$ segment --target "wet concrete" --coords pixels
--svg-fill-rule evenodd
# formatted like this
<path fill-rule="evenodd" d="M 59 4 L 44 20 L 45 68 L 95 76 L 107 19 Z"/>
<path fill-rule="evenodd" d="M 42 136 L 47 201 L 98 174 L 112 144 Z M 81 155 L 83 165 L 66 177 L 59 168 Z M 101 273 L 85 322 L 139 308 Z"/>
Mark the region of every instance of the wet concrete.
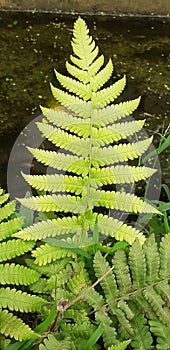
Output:
<path fill-rule="evenodd" d="M 14 10 L 22 10 L 24 11 L 29 10 L 48 11 L 63 12 L 67 12 L 74 13 L 72 12 L 89 13 L 94 14 L 104 12 L 102 13 L 118 14 L 122 13 L 143 14 L 170 15 L 170 0 L 108 0 L 102 1 L 104 0 L 95 1 L 97 0 L 33 0 L 0 0 L 0 5 L 1 9 Z"/>

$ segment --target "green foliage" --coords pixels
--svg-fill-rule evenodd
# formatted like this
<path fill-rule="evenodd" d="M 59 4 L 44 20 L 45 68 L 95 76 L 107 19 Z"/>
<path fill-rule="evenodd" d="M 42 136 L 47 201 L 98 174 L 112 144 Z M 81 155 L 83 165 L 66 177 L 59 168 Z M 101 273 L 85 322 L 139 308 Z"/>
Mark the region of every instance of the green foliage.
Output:
<path fill-rule="evenodd" d="M 80 17 L 75 23 L 72 42 L 73 53 L 70 57 L 72 63 L 66 62 L 67 71 L 72 77 L 65 76 L 56 71 L 56 76 L 63 89 L 51 87 L 55 98 L 65 108 L 59 109 L 41 108 L 47 119 L 47 123 L 38 123 L 38 128 L 45 137 L 57 146 L 61 148 L 61 152 L 29 148 L 34 157 L 43 164 L 51 166 L 58 170 L 67 171 L 67 174 L 39 175 L 23 175 L 28 183 L 43 194 L 33 197 L 28 196 L 19 201 L 29 209 L 36 209 L 41 212 L 42 221 L 32 224 L 32 215 L 26 215 L 25 224 L 22 217 L 15 217 L 15 202 L 7 202 L 9 196 L 0 191 L 0 282 L 2 286 L 0 290 L 0 345 L 3 350 L 96 350 L 100 349 L 115 350 L 133 349 L 138 350 L 148 350 L 153 349 L 168 350 L 170 346 L 170 321 L 169 302 L 170 288 L 169 284 L 170 274 L 170 234 L 165 235 L 157 244 L 154 234 L 147 238 L 142 233 L 133 227 L 99 212 L 101 208 L 107 210 L 113 209 L 135 213 L 161 213 L 151 205 L 129 193 L 106 190 L 104 185 L 129 184 L 149 178 L 155 171 L 144 166 L 124 165 L 124 161 L 135 160 L 145 153 L 153 138 L 135 142 L 120 143 L 130 136 L 134 137 L 142 129 L 144 122 L 126 119 L 138 106 L 140 99 L 113 104 L 114 100 L 120 95 L 126 85 L 126 77 L 122 78 L 109 87 L 104 87 L 113 73 L 113 65 L 111 59 L 103 68 L 104 60 L 103 55 L 98 55 L 99 50 L 88 31 L 85 23 Z M 121 241 L 110 247 L 99 242 L 99 233 Z M 33 327 L 27 326 L 28 318 L 34 311 L 38 315 L 28 323 Z M 60 218 L 55 214 L 60 212 Z"/>
<path fill-rule="evenodd" d="M 154 349 L 153 341 L 153 337 L 157 336 L 157 349 L 168 349 L 170 346 L 168 332 L 170 321 L 169 299 L 170 291 L 169 281 L 170 261 L 169 247 L 170 241 L 170 235 L 166 235 L 161 241 L 159 250 L 152 235 L 141 248 L 138 239 L 132 244 L 127 257 L 123 250 L 118 250 L 114 255 L 112 273 L 109 264 L 99 250 L 94 257 L 94 268 L 95 274 L 104 292 L 100 294 L 93 289 L 83 297 L 95 311 L 95 316 L 97 323 L 102 323 L 104 327 L 109 326 L 115 327 L 115 336 L 117 332 L 123 341 L 128 338 L 132 339 L 131 345 L 133 349 L 139 350 L 144 349 Z M 152 260 L 157 267 L 156 272 L 152 280 L 150 277 L 150 266 Z M 105 337 L 105 347 L 108 347 L 109 338 Z M 149 245 L 149 252 L 146 250 Z M 148 260 L 148 254 L 151 256 Z"/>
<path fill-rule="evenodd" d="M 93 244 L 93 239 L 87 236 L 93 230 L 96 219 L 98 216 L 98 232 L 132 244 L 138 236 L 141 244 L 146 240 L 143 234 L 137 230 L 115 219 L 110 219 L 108 215 L 98 214 L 97 208 L 112 209 L 134 213 L 160 213 L 157 209 L 130 193 L 110 191 L 106 190 L 103 185 L 125 184 L 147 179 L 156 171 L 145 166 L 124 165 L 124 162 L 129 160 L 133 161 L 145 153 L 152 141 L 152 137 L 144 140 L 123 143 L 128 136 L 134 137 L 142 128 L 144 122 L 131 121 L 127 117 L 135 111 L 139 104 L 140 98 L 118 103 L 113 103 L 125 88 L 126 82 L 125 76 L 110 86 L 104 87 L 112 75 L 113 67 L 111 58 L 103 68 L 104 56 L 99 54 L 99 49 L 91 36 L 84 20 L 79 17 L 74 26 L 72 44 L 73 53 L 70 57 L 71 63 L 67 62 L 66 67 L 70 76 L 65 76 L 55 70 L 56 77 L 62 88 L 50 86 L 54 97 L 63 107 L 59 109 L 41 108 L 47 122 L 39 122 L 37 125 L 43 136 L 62 150 L 59 152 L 28 148 L 35 158 L 45 165 L 49 165 L 58 170 L 67 171 L 67 174 L 41 175 L 23 175 L 25 180 L 34 188 L 45 193 L 42 195 L 29 198 L 19 199 L 22 204 L 31 209 L 46 213 L 51 211 L 64 213 L 63 218 L 35 224 L 15 234 L 15 237 L 19 237 L 25 240 L 39 240 L 58 235 L 63 241 L 71 243 L 78 248 Z"/>
<path fill-rule="evenodd" d="M 73 349 L 75 348 L 71 347 L 71 343 L 69 339 L 69 338 L 64 340 L 58 341 L 53 335 L 49 334 L 48 337 L 49 338 L 44 339 L 44 344 L 40 344 L 39 346 L 39 350 L 70 350 L 71 348 Z"/>
<path fill-rule="evenodd" d="M 26 339 L 33 338 L 37 338 L 38 336 L 22 319 L 8 311 L 21 312 L 40 312 L 41 308 L 48 302 L 40 297 L 22 291 L 23 286 L 27 286 L 39 280 L 40 275 L 38 272 L 23 265 L 15 263 L 11 259 L 19 257 L 21 258 L 24 254 L 31 251 L 36 243 L 32 241 L 26 242 L 19 239 L 11 238 L 12 234 L 16 232 L 22 228 L 23 221 L 23 217 L 16 217 L 15 212 L 15 202 L 7 202 L 8 198 L 8 194 L 3 194 L 3 192 L 0 188 L 0 201 L 1 205 L 0 210 L 0 215 L 1 219 L 0 226 L 0 245 L 0 282 L 1 286 L 0 291 L 0 333 L 20 341 Z M 2 348 L 9 343 L 2 340 L 1 338 Z M 17 286 L 22 289 L 16 289 Z M 10 288 L 12 284 L 14 287 Z"/>

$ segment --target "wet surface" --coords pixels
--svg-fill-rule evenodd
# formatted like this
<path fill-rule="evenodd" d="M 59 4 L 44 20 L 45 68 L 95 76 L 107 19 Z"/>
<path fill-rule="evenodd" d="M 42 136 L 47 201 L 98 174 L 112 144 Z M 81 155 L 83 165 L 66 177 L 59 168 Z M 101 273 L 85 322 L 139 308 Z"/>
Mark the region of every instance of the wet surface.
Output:
<path fill-rule="evenodd" d="M 71 53 L 71 40 L 74 17 L 65 16 L 57 16 L 53 14 L 14 14 L 0 13 L 0 40 L 1 44 L 0 55 L 0 172 L 0 180 L 2 187 L 6 186 L 6 168 L 11 149 L 20 132 L 35 118 L 40 114 L 39 105 L 51 106 L 53 102 L 49 86 L 50 81 L 56 84 L 53 68 L 65 74 L 65 63 Z M 99 46 L 107 61 L 110 56 L 113 60 L 115 68 L 112 82 L 126 74 L 127 78 L 127 87 L 121 96 L 122 100 L 135 98 L 142 94 L 141 104 L 134 116 L 138 119 L 146 119 L 146 132 L 155 136 L 155 147 L 159 144 L 160 134 L 169 134 L 168 126 L 170 121 L 170 20 L 163 18 L 136 18 L 105 16 L 93 17 L 89 16 L 85 19 L 95 40 Z M 170 183 L 169 175 L 170 169 L 169 160 L 170 146 L 160 157 L 163 179 L 165 183 Z M 29 163 L 26 158 L 23 165 L 29 168 Z"/>

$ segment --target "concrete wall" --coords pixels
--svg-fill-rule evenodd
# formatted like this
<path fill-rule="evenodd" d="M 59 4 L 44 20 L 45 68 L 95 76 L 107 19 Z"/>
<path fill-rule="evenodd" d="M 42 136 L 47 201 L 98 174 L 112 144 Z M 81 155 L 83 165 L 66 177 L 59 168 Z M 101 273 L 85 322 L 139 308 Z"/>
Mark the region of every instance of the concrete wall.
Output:
<path fill-rule="evenodd" d="M 65 12 L 69 12 L 73 11 L 80 12 L 101 13 L 99 12 L 110 13 L 122 13 L 126 14 L 130 13 L 139 14 L 147 14 L 170 15 L 170 0 L 98 0 L 36 0 L 0 0 L 0 9 L 13 10 L 39 10 L 46 11 Z"/>

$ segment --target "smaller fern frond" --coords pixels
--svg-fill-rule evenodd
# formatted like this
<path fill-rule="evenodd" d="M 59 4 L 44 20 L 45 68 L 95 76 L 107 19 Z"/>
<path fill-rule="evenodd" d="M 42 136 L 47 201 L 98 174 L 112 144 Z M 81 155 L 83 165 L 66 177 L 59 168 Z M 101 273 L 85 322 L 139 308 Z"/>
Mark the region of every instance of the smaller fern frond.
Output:
<path fill-rule="evenodd" d="M 97 56 L 98 54 L 98 50 L 99 50 L 91 36 L 89 36 L 89 30 L 84 20 L 79 17 L 75 23 L 74 26 L 73 36 L 72 43 L 73 53 L 79 58 L 75 58 L 75 57 L 71 55 L 70 59 L 71 58 L 72 62 L 82 69 L 87 71 L 89 67 Z"/>
<path fill-rule="evenodd" d="M 139 167 L 131 166 L 125 165 L 127 166 L 121 165 L 116 165 L 118 166 L 114 166 L 96 169 L 92 167 L 90 174 L 92 179 L 95 179 L 99 185 L 127 183 L 131 183 L 139 181 L 151 176 L 155 173 L 155 170 L 147 167 Z"/>
<path fill-rule="evenodd" d="M 42 306 L 47 304 L 49 303 L 45 300 L 37 296 L 28 294 L 19 290 L 14 289 L 10 289 L 9 287 L 5 288 L 0 288 L 0 306 L 3 308 L 7 308 L 12 311 L 15 310 L 15 311 L 26 312 L 33 312 L 37 311 L 37 312 L 41 310 Z"/>
<path fill-rule="evenodd" d="M 67 257 L 74 257 L 77 255 L 69 249 L 63 249 L 59 247 L 50 245 L 48 244 L 44 244 L 46 245 L 42 245 L 32 252 L 32 255 L 35 259 L 34 263 L 39 265 L 40 266 L 48 264 L 46 263 L 50 263 L 53 261 Z"/>
<path fill-rule="evenodd" d="M 132 285 L 129 267 L 127 263 L 127 260 L 125 252 L 123 250 L 119 250 L 115 252 L 115 259 L 113 260 L 112 261 L 114 268 L 114 272 L 116 276 L 116 280 L 120 293 L 120 295 L 123 295 L 131 291 L 132 287 Z"/>
<path fill-rule="evenodd" d="M 101 281 L 101 285 L 104 291 L 106 298 L 107 302 L 116 297 L 117 297 L 118 293 L 118 291 L 115 279 L 113 274 L 109 274 Z M 94 269 L 96 277 L 99 278 L 104 275 L 106 274 L 110 267 L 108 263 L 102 255 L 100 251 L 99 251 L 95 254 L 94 261 Z"/>
<path fill-rule="evenodd" d="M 2 285 L 7 284 L 20 285 L 18 284 L 28 285 L 38 280 L 40 276 L 37 272 L 30 269 L 24 266 L 16 265 L 13 263 L 11 264 L 8 263 L 4 264 L 0 264 L 0 280 Z"/>
<path fill-rule="evenodd" d="M 52 194 L 54 195 L 48 195 L 33 197 L 27 199 L 27 198 L 18 199 L 19 202 L 29 208 L 35 210 L 35 209 L 39 211 L 46 212 L 56 211 L 60 212 L 62 211 L 67 212 L 71 212 L 76 214 L 79 213 L 85 213 L 87 209 L 87 203 L 86 199 L 74 196 L 68 195 L 56 195 Z M 97 203 L 99 199 L 100 193 L 91 188 L 91 191 L 89 191 L 89 201 L 88 203 L 89 209 L 92 209 Z"/>
<path fill-rule="evenodd" d="M 154 235 L 150 235 L 152 236 L 148 237 L 144 245 L 144 249 L 147 265 L 146 277 L 149 284 L 151 284 L 158 281 L 159 279 L 159 274 L 158 276 L 159 271 L 160 261 L 158 249 L 155 239 Z"/>
<path fill-rule="evenodd" d="M 121 138 L 127 139 L 126 138 L 133 135 L 141 130 L 144 125 L 145 121 L 146 120 L 141 120 L 135 121 L 137 120 L 134 120 L 125 122 L 118 123 L 114 123 L 108 127 L 113 129 L 121 135 Z"/>
<path fill-rule="evenodd" d="M 8 218 L 9 217 L 14 213 L 15 207 L 15 201 L 12 201 L 6 204 L 2 207 L 0 209 L 0 221 L 4 221 L 3 220 Z"/>
<path fill-rule="evenodd" d="M 75 349 L 71 346 L 73 346 L 72 342 L 69 337 L 64 338 L 66 339 L 60 340 L 60 341 L 55 338 L 52 334 L 49 334 L 48 337 L 43 340 L 43 344 L 42 342 L 39 346 L 39 350 L 55 350 L 53 349 L 60 350 L 66 350 Z"/>
<path fill-rule="evenodd" d="M 76 216 L 71 216 L 73 217 L 67 217 L 43 221 L 37 223 L 25 228 L 22 230 L 18 232 L 13 235 L 15 237 L 21 238 L 25 240 L 38 240 L 44 239 L 47 237 L 53 237 L 63 235 L 70 233 L 77 233 L 77 234 L 82 232 L 82 217 L 77 218 Z M 84 229 L 89 229 L 90 225 L 94 226 L 96 215 L 97 214 L 93 214 L 90 219 L 86 218 L 88 219 L 83 218 Z"/>
<path fill-rule="evenodd" d="M 14 258 L 17 256 L 19 256 L 29 251 L 31 251 L 35 244 L 35 242 L 28 241 L 30 242 L 25 242 L 19 239 L 18 240 L 12 239 L 13 240 L 9 240 L 0 244 L 0 262 Z"/>
<path fill-rule="evenodd" d="M 99 149 L 98 147 L 94 147 L 92 150 L 92 160 L 96 160 L 94 161 L 99 163 L 98 164 L 102 166 L 112 164 L 118 162 L 122 162 L 135 159 L 142 155 L 148 148 L 151 143 L 153 138 L 152 137 L 145 140 L 140 141 L 130 144 L 121 144 L 113 146 L 105 147 Z"/>
<path fill-rule="evenodd" d="M 120 210 L 128 212 L 139 213 L 153 213 L 160 214 L 160 212 L 155 208 L 151 205 L 143 201 L 143 200 L 132 194 L 123 192 L 105 191 L 97 191 L 95 192 L 100 193 L 99 202 L 95 205 L 99 206 L 103 206 L 107 208 Z"/>
<path fill-rule="evenodd" d="M 144 253 L 142 248 L 139 242 L 139 240 L 136 240 L 130 248 L 129 255 L 129 261 L 132 277 L 133 281 L 133 285 L 134 289 L 136 289 L 144 287 L 146 283 L 146 262 Z"/>
<path fill-rule="evenodd" d="M 168 310 L 166 310 L 166 303 L 162 298 L 154 289 L 152 286 L 150 286 L 144 291 L 144 295 L 146 299 L 152 307 L 158 317 L 162 322 L 162 323 L 167 325 L 167 327 L 170 323 L 170 316 Z"/>
<path fill-rule="evenodd" d="M 169 279 L 170 277 L 170 253 L 169 255 L 170 249 L 170 234 L 166 234 L 162 239 L 160 245 L 160 270 L 159 274 L 160 278 L 164 279 L 168 277 Z"/>
<path fill-rule="evenodd" d="M 113 64 L 111 59 L 109 59 L 109 60 L 105 67 L 96 74 L 91 81 L 92 88 L 94 92 L 98 91 L 110 78 L 112 74 L 113 70 Z"/>
<path fill-rule="evenodd" d="M 0 332 L 6 336 L 8 337 L 8 336 L 12 338 L 13 337 L 17 340 L 21 341 L 24 340 L 33 338 L 37 338 L 40 336 L 37 334 L 19 318 L 18 318 L 10 313 L 6 310 L 2 310 L 4 311 L 0 311 L 0 323 L 1 327 Z"/>
<path fill-rule="evenodd" d="M 170 325 L 167 325 L 169 326 L 163 324 L 158 320 L 150 320 L 149 322 L 152 333 L 157 337 L 157 346 L 156 348 L 160 350 L 166 350 L 170 348 Z"/>
<path fill-rule="evenodd" d="M 134 313 L 135 311 L 135 316 L 131 321 L 131 323 L 134 327 L 134 335 L 133 339 L 131 343 L 132 347 L 137 350 L 142 349 L 150 350 L 154 348 L 152 344 L 153 340 L 147 324 L 147 320 L 140 311 L 136 312 L 135 307 L 133 304 Z"/>
<path fill-rule="evenodd" d="M 63 91 L 55 87 L 51 84 L 51 90 L 54 97 L 61 105 L 67 108 L 73 112 L 77 114 L 81 117 L 86 118 L 90 118 L 91 114 L 91 104 L 89 100 L 88 102 L 81 100 L 83 99 L 79 98 L 78 97 Z"/>
<path fill-rule="evenodd" d="M 134 112 L 137 108 L 139 104 L 140 100 L 140 98 L 139 98 L 132 100 L 119 103 L 120 104 L 113 104 L 102 109 L 94 109 L 92 117 L 92 121 L 94 125 L 95 124 L 102 126 L 106 126 L 108 124 L 112 123 L 125 117 L 126 117 Z"/>
<path fill-rule="evenodd" d="M 109 87 L 101 90 L 92 95 L 92 100 L 95 104 L 99 104 L 101 108 L 106 107 L 104 106 L 114 101 L 121 93 L 124 89 L 126 84 L 126 78 L 125 76 L 119 80 L 115 83 Z"/>
<path fill-rule="evenodd" d="M 55 70 L 55 74 L 58 80 L 62 86 L 71 92 L 75 94 L 81 98 L 86 101 L 90 99 L 91 95 L 90 90 L 90 85 L 88 84 L 84 85 L 86 84 L 81 83 L 74 79 L 68 77 L 61 74 Z"/>
<path fill-rule="evenodd" d="M 36 189 L 51 192 L 49 191 L 56 192 L 69 192 L 74 193 L 78 195 L 84 193 L 84 187 L 87 180 L 76 176 L 65 176 L 61 174 L 49 175 L 27 175 L 22 173 L 22 174 L 24 178 L 30 185 Z"/>
<path fill-rule="evenodd" d="M 125 241 L 131 244 L 135 241 L 137 237 L 142 245 L 144 243 L 146 239 L 143 233 L 131 226 L 127 225 L 122 222 L 112 218 L 105 215 L 99 214 L 98 219 L 98 229 L 100 233 L 106 236 L 109 236 L 114 237 L 119 241 Z"/>
<path fill-rule="evenodd" d="M 10 220 L 6 222 L 1 222 L 0 225 L 0 241 L 4 240 L 4 239 L 9 237 L 14 233 L 20 230 L 21 230 L 22 226 L 22 221 L 23 221 L 21 217 L 19 218 L 15 218 Z"/>
<path fill-rule="evenodd" d="M 89 76 L 87 71 L 85 69 L 85 71 L 79 68 L 74 65 L 73 65 L 66 61 L 66 66 L 67 70 L 70 74 L 71 75 L 75 78 L 77 78 L 77 79 L 85 84 L 87 84 L 89 81 Z M 104 61 L 104 56 L 103 58 L 103 63 Z M 102 62 L 101 66 L 103 64 Z"/>
<path fill-rule="evenodd" d="M 34 149 L 30 147 L 28 147 L 28 149 L 36 159 L 40 162 L 45 165 L 48 165 L 54 168 L 54 169 L 63 170 L 69 170 L 69 167 L 75 162 L 79 160 L 79 157 L 75 156 L 67 155 L 61 153 L 57 153 L 54 151 L 50 151 L 39 149 Z"/>
<path fill-rule="evenodd" d="M 0 195 L 0 205 L 4 204 L 9 198 L 9 194 L 7 193 L 3 193 L 3 191 L 1 188 Z"/>
<path fill-rule="evenodd" d="M 101 324 L 103 327 L 103 331 L 102 336 L 105 348 L 106 348 L 111 345 L 117 343 L 116 337 L 117 333 L 115 328 L 113 326 L 112 321 L 107 312 L 105 306 L 102 306 L 99 311 L 96 312 L 95 317 L 96 320 L 99 325 Z"/>

